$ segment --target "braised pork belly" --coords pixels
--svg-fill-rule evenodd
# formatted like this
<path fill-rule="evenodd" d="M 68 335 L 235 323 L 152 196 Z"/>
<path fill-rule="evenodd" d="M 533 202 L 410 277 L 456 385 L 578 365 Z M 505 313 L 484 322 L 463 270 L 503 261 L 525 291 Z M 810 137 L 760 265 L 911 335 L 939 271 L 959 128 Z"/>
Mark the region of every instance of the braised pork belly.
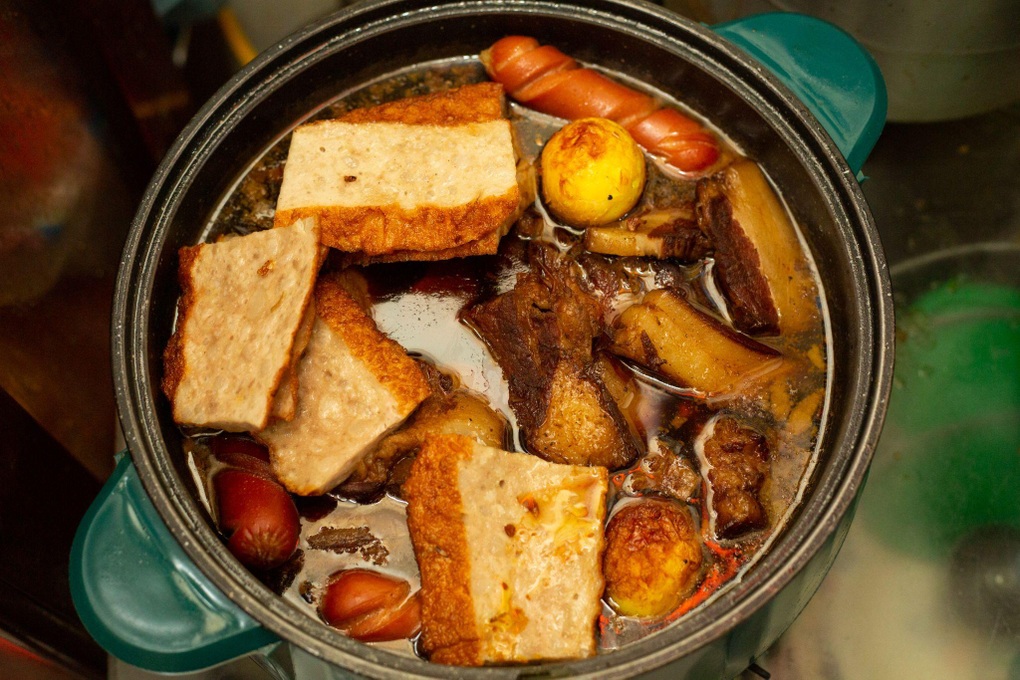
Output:
<path fill-rule="evenodd" d="M 550 248 L 533 250 L 535 270 L 518 276 L 514 289 L 465 310 L 464 319 L 479 333 L 502 370 L 509 386 L 510 400 L 528 450 L 553 462 L 601 466 L 614 469 L 628 465 L 640 452 L 631 429 L 603 379 L 603 369 L 594 345 L 602 330 L 602 311 L 598 301 L 580 284 L 580 271 L 575 262 L 557 256 Z"/>

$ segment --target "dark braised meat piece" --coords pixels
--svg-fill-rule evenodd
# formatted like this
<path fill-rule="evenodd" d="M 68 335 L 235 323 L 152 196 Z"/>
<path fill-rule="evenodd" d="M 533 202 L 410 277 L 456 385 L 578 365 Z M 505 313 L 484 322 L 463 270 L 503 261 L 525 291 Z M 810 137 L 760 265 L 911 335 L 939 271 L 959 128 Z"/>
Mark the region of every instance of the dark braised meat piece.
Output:
<path fill-rule="evenodd" d="M 645 285 L 638 271 L 647 267 L 647 261 L 634 258 L 611 258 L 598 254 L 587 252 L 581 252 L 576 260 L 584 272 L 584 290 L 598 302 L 602 318 L 606 324 L 612 318 L 621 299 L 628 299 L 641 294 Z"/>
<path fill-rule="evenodd" d="M 755 163 L 745 160 L 734 163 L 721 172 L 699 181 L 697 187 L 697 223 L 714 245 L 715 277 L 728 303 L 728 310 L 736 329 L 756 335 L 772 335 L 799 331 L 809 327 L 815 314 L 817 292 L 795 230 L 778 198 Z"/>
<path fill-rule="evenodd" d="M 509 425 L 504 417 L 492 409 L 484 399 L 464 389 L 460 389 L 447 393 L 438 389 L 444 375 L 433 369 L 425 374 L 440 382 L 433 384 L 435 393 L 426 399 L 402 427 L 382 439 L 362 460 L 351 475 L 336 489 L 340 495 L 364 502 L 379 497 L 387 489 L 396 490 L 406 475 L 406 469 L 401 463 L 417 454 L 427 435 L 434 434 L 461 434 L 469 436 L 488 446 L 502 447 L 509 438 Z"/>
<path fill-rule="evenodd" d="M 714 426 L 710 436 L 704 440 L 704 455 L 711 467 L 708 473 L 708 480 L 712 491 L 711 506 L 715 513 L 715 532 L 718 538 L 732 539 L 767 526 L 768 518 L 760 497 L 761 490 L 770 472 L 770 449 L 766 437 L 732 415 L 722 414 L 714 418 Z"/>
<path fill-rule="evenodd" d="M 631 488 L 637 492 L 654 491 L 686 503 L 698 493 L 702 480 L 701 476 L 687 457 L 680 455 L 658 438 L 639 464 L 630 475 Z"/>
<path fill-rule="evenodd" d="M 526 449 L 548 460 L 561 463 L 599 465 L 614 469 L 627 465 L 640 453 L 629 427 L 602 378 L 602 367 L 593 354 L 593 342 L 602 329 L 602 310 L 598 301 L 584 290 L 576 263 L 560 259 L 552 249 L 538 248 L 531 258 L 535 271 L 520 274 L 513 290 L 464 310 L 463 318 L 481 335 L 501 369 L 509 386 L 509 403 L 517 417 Z"/>

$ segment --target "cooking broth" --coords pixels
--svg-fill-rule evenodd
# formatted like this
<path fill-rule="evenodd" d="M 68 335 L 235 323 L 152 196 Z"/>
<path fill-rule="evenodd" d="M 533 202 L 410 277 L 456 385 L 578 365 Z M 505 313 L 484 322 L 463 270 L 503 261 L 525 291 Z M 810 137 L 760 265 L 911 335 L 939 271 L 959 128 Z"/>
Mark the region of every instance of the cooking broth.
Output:
<path fill-rule="evenodd" d="M 706 404 L 696 391 L 681 389 L 629 362 L 613 362 L 616 369 L 636 379 L 637 393 L 626 409 L 635 417 L 647 448 L 678 452 L 674 445 L 687 415 L 704 408 L 735 407 L 771 433 L 770 477 L 763 493 L 769 527 L 732 540 L 704 539 L 707 567 L 696 590 L 671 614 L 654 620 L 620 616 L 606 602 L 599 625 L 600 650 L 610 650 L 661 628 L 712 597 L 754 563 L 773 540 L 798 502 L 815 461 L 821 414 L 827 401 L 829 354 L 826 339 L 827 317 L 822 303 L 815 327 L 794 336 L 767 338 L 763 341 L 786 356 L 795 357 L 797 373 L 777 382 L 768 395 L 735 395 L 719 403 Z M 508 384 L 483 341 L 459 316 L 464 307 L 512 288 L 517 274 L 529 268 L 522 254 L 533 243 L 551 243 L 567 257 L 578 257 L 583 251 L 580 232 L 556 223 L 539 203 L 503 240 L 499 254 L 431 263 L 374 264 L 363 268 L 378 328 L 418 357 L 450 375 L 464 387 L 482 396 L 512 424 L 512 449 L 525 450 L 509 402 Z M 282 568 L 257 576 L 291 603 L 317 619 L 316 601 L 330 574 L 347 567 L 364 567 L 396 575 L 419 587 L 418 573 L 405 521 L 404 503 L 391 492 L 361 503 L 335 492 L 316 499 L 296 499 L 302 518 L 298 554 Z M 210 217 L 205 239 L 271 228 L 290 137 L 285 134 L 256 159 Z M 380 79 L 341 96 L 310 115 L 308 119 L 331 118 L 355 108 L 484 80 L 484 72 L 476 61 L 456 60 L 424 65 Z M 717 316 L 726 318 L 725 302 L 714 281 L 711 259 L 687 265 L 624 257 L 614 262 L 632 289 L 618 295 L 620 309 L 665 279 L 686 292 L 689 301 Z M 663 492 L 647 457 L 624 469 L 611 471 L 607 518 L 634 498 Z M 512 103 L 511 112 L 522 154 L 534 158 L 544 142 L 563 122 Z M 207 445 L 209 433 L 189 433 L 185 447 L 202 499 L 214 520 L 211 479 L 218 466 Z M 674 177 L 650 161 L 646 195 L 681 201 L 693 197 L 694 181 Z M 705 457 L 694 454 L 688 461 L 704 480 L 690 503 L 704 533 L 714 522 L 706 507 Z M 376 644 L 414 654 L 411 641 Z M 324 267 L 341 266 L 335 252 Z M 776 413 L 790 414 L 779 421 Z"/>

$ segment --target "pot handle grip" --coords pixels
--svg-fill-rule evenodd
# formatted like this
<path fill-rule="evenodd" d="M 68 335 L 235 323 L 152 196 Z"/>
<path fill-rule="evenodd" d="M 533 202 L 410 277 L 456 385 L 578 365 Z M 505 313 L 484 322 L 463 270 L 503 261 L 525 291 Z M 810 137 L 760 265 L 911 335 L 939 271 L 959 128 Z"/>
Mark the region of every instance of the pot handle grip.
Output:
<path fill-rule="evenodd" d="M 104 649 L 126 663 L 156 672 L 188 672 L 206 668 L 280 641 L 240 609 L 200 572 L 166 527 L 143 488 L 129 456 L 121 452 L 117 466 L 82 519 L 71 547 L 69 579 L 73 603 L 85 628 Z"/>
<path fill-rule="evenodd" d="M 750 16 L 734 21 L 711 26 L 712 30 L 746 52 L 767 68 L 805 104 L 836 144 L 854 173 L 858 173 L 881 133 L 887 113 L 887 95 L 883 77 L 874 59 L 854 38 L 840 28 L 815 17 L 789 12 L 776 12 Z"/>

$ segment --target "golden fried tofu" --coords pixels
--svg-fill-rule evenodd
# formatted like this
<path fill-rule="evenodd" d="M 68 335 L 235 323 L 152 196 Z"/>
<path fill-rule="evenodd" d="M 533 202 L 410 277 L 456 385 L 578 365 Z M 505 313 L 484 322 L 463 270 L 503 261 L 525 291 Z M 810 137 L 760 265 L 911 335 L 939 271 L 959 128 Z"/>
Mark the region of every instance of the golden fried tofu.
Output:
<path fill-rule="evenodd" d="M 269 447 L 272 470 L 281 483 L 291 492 L 302 495 L 314 495 L 326 492 L 344 480 L 374 443 L 383 435 L 404 421 L 429 394 L 430 389 L 420 368 L 401 346 L 380 332 L 371 318 L 348 293 L 340 276 L 323 276 L 315 287 L 315 307 L 317 315 L 305 353 L 298 366 L 299 385 L 296 414 L 291 421 L 277 421 L 255 435 Z"/>
<path fill-rule="evenodd" d="M 518 180 L 517 159 L 510 122 L 504 116 L 504 94 L 498 83 L 482 83 L 353 111 L 338 119 L 318 121 L 298 127 L 293 134 L 275 215 L 276 225 L 287 224 L 299 217 L 314 215 L 320 219 L 323 243 L 339 250 L 367 257 L 389 256 L 393 259 L 432 259 L 467 254 L 494 253 L 499 240 L 518 217 L 526 201 Z"/>
<path fill-rule="evenodd" d="M 486 446 L 464 435 L 444 435 L 427 439 L 404 485 L 409 527 L 422 581 L 422 644 L 433 662 L 472 666 L 485 664 L 589 657 L 596 652 L 596 622 L 601 611 L 603 527 L 608 480 L 605 468 L 554 464 L 528 454 L 509 452 Z"/>
<path fill-rule="evenodd" d="M 261 430 L 267 424 L 277 391 L 292 363 L 296 341 L 309 302 L 320 262 L 318 229 L 314 219 L 305 219 L 283 228 L 261 231 L 217 242 L 180 249 L 179 277 L 181 288 L 176 329 L 164 353 L 164 373 L 162 387 L 171 402 L 176 423 L 237 431 Z"/>

